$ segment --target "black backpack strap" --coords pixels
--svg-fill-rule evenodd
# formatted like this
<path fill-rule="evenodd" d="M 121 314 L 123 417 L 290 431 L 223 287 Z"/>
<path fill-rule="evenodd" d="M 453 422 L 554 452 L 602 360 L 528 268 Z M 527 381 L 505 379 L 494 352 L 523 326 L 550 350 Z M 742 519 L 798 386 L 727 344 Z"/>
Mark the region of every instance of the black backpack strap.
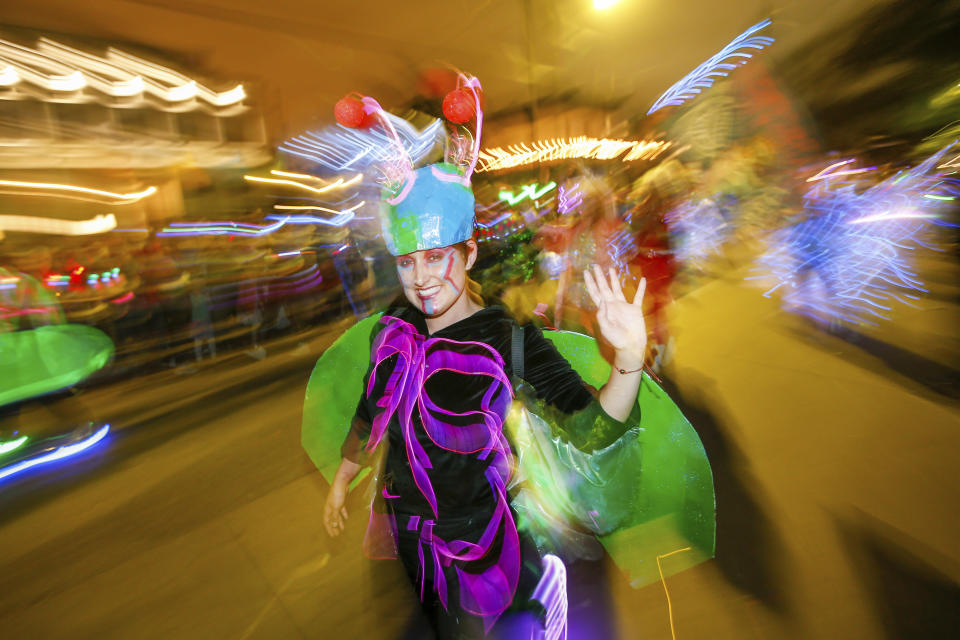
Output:
<path fill-rule="evenodd" d="M 512 329 L 512 339 L 511 352 L 513 375 L 519 379 L 523 379 L 524 375 L 524 328 L 513 322 Z"/>

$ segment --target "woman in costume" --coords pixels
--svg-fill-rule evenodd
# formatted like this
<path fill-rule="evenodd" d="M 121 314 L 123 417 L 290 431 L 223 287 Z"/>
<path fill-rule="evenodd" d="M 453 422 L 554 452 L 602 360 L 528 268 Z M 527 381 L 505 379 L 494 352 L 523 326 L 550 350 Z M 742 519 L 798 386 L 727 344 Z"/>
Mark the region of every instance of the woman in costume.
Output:
<path fill-rule="evenodd" d="M 515 321 L 503 307 L 488 304 L 472 290 L 468 272 L 478 256 L 474 230 L 474 200 L 469 180 L 473 165 L 464 172 L 452 164 L 438 163 L 410 172 L 395 190 L 384 192 L 383 229 L 388 250 L 394 255 L 405 299 L 389 308 L 374 332 L 370 369 L 325 507 L 324 518 L 329 535 L 339 535 L 347 515 L 344 505 L 349 484 L 378 449 L 386 448 L 380 487 L 400 558 L 421 599 L 426 615 L 440 637 L 475 637 L 489 631 L 504 613 L 526 609 L 541 577 L 541 561 L 534 543 L 518 528 L 507 490 L 515 470 L 515 456 L 503 426 L 511 403 L 514 349 L 521 348 L 526 379 L 540 399 L 590 429 L 622 433 L 636 400 L 647 341 L 642 311 L 643 283 L 632 302 L 627 302 L 613 271 L 607 276 L 597 267 L 583 276 L 598 310 L 598 322 L 604 338 L 616 351 L 615 368 L 596 397 L 547 339 L 533 325 L 525 328 L 521 345 L 513 346 Z"/>
<path fill-rule="evenodd" d="M 476 259 L 477 245 L 473 239 L 474 203 L 470 180 L 479 150 L 480 113 L 476 79 L 461 77 L 476 102 L 477 130 L 468 162 L 386 168 L 382 173 L 400 176 L 384 189 L 381 220 L 384 240 L 395 260 L 404 295 L 382 315 L 363 320 L 327 350 L 311 376 L 304 409 L 303 445 L 332 484 L 323 513 L 326 529 L 334 537 L 344 529 L 346 495 L 351 482 L 366 464 L 379 470 L 364 547 L 371 557 L 400 557 L 438 637 L 538 637 L 510 625 L 532 618 L 521 611 L 540 612 L 540 632 L 552 640 L 565 632 L 566 604 L 563 563 L 542 551 L 559 549 L 585 529 L 596 536 L 639 587 L 660 571 L 656 555 L 675 550 L 679 540 L 692 539 L 698 550 L 682 569 L 713 555 L 713 483 L 697 436 L 662 391 L 641 373 L 647 338 L 642 311 L 643 280 L 632 303 L 626 299 L 615 276 L 596 267 L 584 274 L 585 285 L 597 308 L 597 327 L 616 355 L 611 370 L 588 337 L 572 333 L 547 338 L 531 324 L 520 330 L 505 308 L 482 299 L 468 274 Z M 600 392 L 587 385 L 553 344 L 575 360 Z M 514 386 L 523 382 L 537 396 L 514 404 Z M 639 454 L 650 433 L 658 439 L 642 467 Z M 355 388 L 361 396 L 355 410 L 345 405 L 345 390 Z M 374 99 L 361 99 L 367 115 L 381 111 Z M 343 442 L 336 459 L 330 450 L 332 442 Z M 361 349 L 370 354 L 366 366 L 357 356 Z M 640 406 L 651 418 L 640 425 Z M 381 116 L 385 129 L 393 129 L 388 117 Z M 570 522 L 575 528 L 556 536 Z"/>

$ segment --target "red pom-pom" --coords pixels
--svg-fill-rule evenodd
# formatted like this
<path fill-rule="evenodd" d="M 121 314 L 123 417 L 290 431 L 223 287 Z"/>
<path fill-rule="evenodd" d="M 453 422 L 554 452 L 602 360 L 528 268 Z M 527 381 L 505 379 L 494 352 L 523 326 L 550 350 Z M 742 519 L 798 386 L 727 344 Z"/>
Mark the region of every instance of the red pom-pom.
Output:
<path fill-rule="evenodd" d="M 451 122 L 455 124 L 463 124 L 473 119 L 476 109 L 476 101 L 472 91 L 464 89 L 457 89 L 448 93 L 445 97 L 442 104 L 442 109 L 445 117 Z"/>
<path fill-rule="evenodd" d="M 338 123 L 346 127 L 357 128 L 363 124 L 365 117 L 364 107 L 361 101 L 355 97 L 348 95 L 338 101 L 334 108 L 334 114 Z"/>

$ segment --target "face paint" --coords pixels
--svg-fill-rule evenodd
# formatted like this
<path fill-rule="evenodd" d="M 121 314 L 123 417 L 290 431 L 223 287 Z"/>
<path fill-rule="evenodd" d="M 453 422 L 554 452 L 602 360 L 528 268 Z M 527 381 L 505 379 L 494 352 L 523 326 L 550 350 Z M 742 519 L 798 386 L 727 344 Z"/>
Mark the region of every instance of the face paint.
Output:
<path fill-rule="evenodd" d="M 461 252 L 453 246 L 444 248 L 419 251 L 396 257 L 398 274 L 406 297 L 427 316 L 433 317 L 441 315 L 451 308 L 461 297 L 467 280 L 466 266 Z"/>

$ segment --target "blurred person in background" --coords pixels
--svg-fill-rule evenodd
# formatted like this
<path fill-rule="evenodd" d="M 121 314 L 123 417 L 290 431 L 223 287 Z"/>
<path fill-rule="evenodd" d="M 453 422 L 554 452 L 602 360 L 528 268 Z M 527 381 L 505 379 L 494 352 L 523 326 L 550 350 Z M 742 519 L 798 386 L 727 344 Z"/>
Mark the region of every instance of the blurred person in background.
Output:
<path fill-rule="evenodd" d="M 79 440 L 92 433 L 94 421 L 92 412 L 79 398 L 74 384 L 100 366 L 85 361 L 87 333 L 93 334 L 105 344 L 111 341 L 93 328 L 81 327 L 77 333 L 63 335 L 45 330 L 65 325 L 66 320 L 55 294 L 47 290 L 39 280 L 11 266 L 0 266 L 0 444 L 24 434 L 34 443 L 42 442 L 45 438 L 66 433 L 71 439 Z M 53 417 L 38 417 L 35 411 L 26 408 L 40 398 Z M 67 353 L 62 350 L 77 347 Z"/>

